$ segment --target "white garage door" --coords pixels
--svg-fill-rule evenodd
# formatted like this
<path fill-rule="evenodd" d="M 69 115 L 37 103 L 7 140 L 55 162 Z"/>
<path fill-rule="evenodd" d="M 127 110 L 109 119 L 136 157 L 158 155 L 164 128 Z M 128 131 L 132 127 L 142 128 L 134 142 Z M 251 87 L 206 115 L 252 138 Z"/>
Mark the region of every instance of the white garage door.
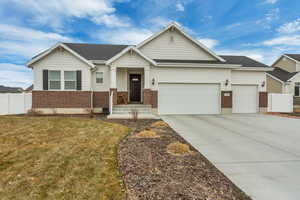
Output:
<path fill-rule="evenodd" d="M 158 100 L 158 112 L 161 114 L 220 114 L 220 89 L 218 84 L 196 84 L 166 83 L 159 83 Z"/>
<path fill-rule="evenodd" d="M 232 86 L 233 98 L 233 108 L 232 112 L 235 113 L 257 113 L 258 111 L 258 91 L 257 86 L 241 85 L 234 85 Z"/>

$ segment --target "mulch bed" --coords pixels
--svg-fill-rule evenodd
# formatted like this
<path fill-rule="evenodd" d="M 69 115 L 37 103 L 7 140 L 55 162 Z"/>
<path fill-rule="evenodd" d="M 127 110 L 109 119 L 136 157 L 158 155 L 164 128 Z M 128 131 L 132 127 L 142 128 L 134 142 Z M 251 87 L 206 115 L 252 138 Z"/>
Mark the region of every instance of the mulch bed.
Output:
<path fill-rule="evenodd" d="M 292 118 L 296 119 L 300 119 L 300 113 L 268 113 L 266 114 L 273 115 L 283 117 Z"/>
<path fill-rule="evenodd" d="M 133 136 L 143 130 L 148 129 L 155 120 L 139 120 L 136 122 L 132 120 L 106 120 L 100 116 L 101 120 L 119 123 L 127 126 L 131 128 L 131 132 L 119 145 L 118 154 L 119 152 L 119 165 L 127 190 L 127 200 L 134 200 L 144 199 L 149 200 L 176 200 L 174 199 L 188 200 L 251 200 L 248 196 L 236 186 L 201 154 L 191 146 L 192 153 L 188 155 L 178 156 L 167 153 L 166 148 L 168 144 L 178 141 L 188 144 L 185 140 L 169 127 L 163 128 L 151 128 L 156 131 L 160 137 L 158 138 L 138 138 Z"/>

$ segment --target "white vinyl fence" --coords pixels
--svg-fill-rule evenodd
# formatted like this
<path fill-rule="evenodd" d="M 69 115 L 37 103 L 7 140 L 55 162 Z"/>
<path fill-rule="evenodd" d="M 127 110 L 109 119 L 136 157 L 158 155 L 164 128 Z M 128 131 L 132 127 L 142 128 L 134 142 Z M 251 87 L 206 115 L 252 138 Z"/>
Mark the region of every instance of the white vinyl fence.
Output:
<path fill-rule="evenodd" d="M 291 94 L 279 94 L 271 93 L 269 94 L 268 95 L 268 112 L 275 112 L 292 113 L 293 111 L 293 95 Z"/>
<path fill-rule="evenodd" d="M 0 94 L 0 115 L 6 115 L 19 114 L 23 114 L 27 113 L 27 111 L 31 109 L 32 103 L 32 97 L 31 93 L 7 93 L 3 94 Z"/>

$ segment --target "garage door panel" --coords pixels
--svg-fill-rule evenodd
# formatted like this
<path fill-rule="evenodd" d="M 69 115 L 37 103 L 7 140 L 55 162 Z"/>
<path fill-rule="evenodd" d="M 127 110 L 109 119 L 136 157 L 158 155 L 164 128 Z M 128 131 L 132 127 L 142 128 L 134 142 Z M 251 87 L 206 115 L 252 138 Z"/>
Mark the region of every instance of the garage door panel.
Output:
<path fill-rule="evenodd" d="M 220 114 L 220 89 L 218 84 L 169 84 L 163 83 L 165 84 L 159 84 L 158 108 L 160 114 Z"/>
<path fill-rule="evenodd" d="M 233 105 L 232 112 L 235 113 L 257 113 L 258 111 L 258 87 L 253 85 L 234 85 L 233 87 L 232 85 L 233 97 Z"/>

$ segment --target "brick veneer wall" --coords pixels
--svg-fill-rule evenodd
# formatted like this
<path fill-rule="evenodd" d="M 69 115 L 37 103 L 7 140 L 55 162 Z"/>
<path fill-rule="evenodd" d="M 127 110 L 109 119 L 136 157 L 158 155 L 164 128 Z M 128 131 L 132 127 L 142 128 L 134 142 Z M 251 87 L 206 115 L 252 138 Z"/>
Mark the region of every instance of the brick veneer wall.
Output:
<path fill-rule="evenodd" d="M 109 106 L 109 92 L 93 92 L 93 104 L 94 108 L 108 108 Z"/>
<path fill-rule="evenodd" d="M 128 104 L 128 92 L 117 92 L 118 97 L 117 100 L 118 104 Z"/>
<path fill-rule="evenodd" d="M 221 91 L 221 108 L 232 108 L 232 91 Z"/>
<path fill-rule="evenodd" d="M 32 108 L 90 108 L 91 106 L 91 92 L 87 91 L 32 91 Z"/>
<path fill-rule="evenodd" d="M 267 108 L 268 106 L 268 93 L 266 92 L 259 92 L 259 107 L 262 108 Z"/>
<path fill-rule="evenodd" d="M 146 105 L 150 105 L 154 108 L 157 108 L 158 102 L 158 91 L 154 91 L 149 89 L 144 89 L 144 104 Z"/>

